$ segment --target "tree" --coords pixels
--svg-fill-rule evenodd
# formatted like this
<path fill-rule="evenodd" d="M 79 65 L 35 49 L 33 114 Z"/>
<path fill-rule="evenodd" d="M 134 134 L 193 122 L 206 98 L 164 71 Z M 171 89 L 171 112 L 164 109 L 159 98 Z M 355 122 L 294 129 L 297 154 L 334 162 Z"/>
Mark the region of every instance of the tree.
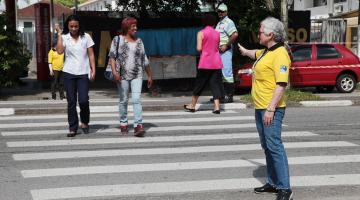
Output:
<path fill-rule="evenodd" d="M 133 1 L 125 0 L 117 0 L 116 4 L 117 6 L 118 7 L 114 10 L 117 11 L 133 11 L 138 12 L 140 16 L 149 16 L 150 12 L 155 13 L 161 16 L 161 15 L 165 13 L 169 14 L 170 13 L 174 13 L 185 12 L 190 14 L 199 11 L 199 4 L 198 0 L 131 0 Z"/>
<path fill-rule="evenodd" d="M 75 0 L 57 0 L 57 3 L 59 3 L 65 6 L 70 8 L 75 6 Z M 78 4 L 80 4 L 85 2 L 88 0 L 77 0 Z"/>
<path fill-rule="evenodd" d="M 23 73 L 27 71 L 27 67 L 30 61 L 31 53 L 27 50 L 25 46 L 21 41 L 17 33 L 14 27 L 8 26 L 8 22 L 4 15 L 0 15 L 0 87 L 9 87 L 14 85 L 18 82 L 19 78 Z"/>

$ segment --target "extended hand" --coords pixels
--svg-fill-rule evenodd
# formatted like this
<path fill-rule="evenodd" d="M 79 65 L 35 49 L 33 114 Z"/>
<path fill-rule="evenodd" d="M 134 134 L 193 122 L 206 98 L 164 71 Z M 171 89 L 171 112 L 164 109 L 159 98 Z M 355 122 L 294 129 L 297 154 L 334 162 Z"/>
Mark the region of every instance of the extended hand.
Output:
<path fill-rule="evenodd" d="M 245 53 L 246 49 L 238 43 L 239 50 L 241 54 L 241 55 L 245 56 Z"/>

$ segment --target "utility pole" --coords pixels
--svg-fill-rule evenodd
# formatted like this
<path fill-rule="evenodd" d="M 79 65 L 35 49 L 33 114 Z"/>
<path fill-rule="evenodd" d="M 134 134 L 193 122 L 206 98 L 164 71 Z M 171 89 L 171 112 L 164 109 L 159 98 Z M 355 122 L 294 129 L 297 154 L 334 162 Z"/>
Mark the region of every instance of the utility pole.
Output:
<path fill-rule="evenodd" d="M 74 0 L 75 10 L 74 9 L 74 13 L 75 15 L 78 9 L 78 1 L 76 0 Z"/>
<path fill-rule="evenodd" d="M 5 0 L 6 13 L 6 17 L 8 21 L 9 30 L 11 30 L 15 31 L 16 29 L 16 1 L 14 0 Z"/>
<path fill-rule="evenodd" d="M 284 27 L 287 34 L 288 31 L 288 11 L 287 0 L 281 0 L 281 19 L 284 25 Z"/>
<path fill-rule="evenodd" d="M 56 33 L 55 32 L 55 27 L 56 25 L 54 24 L 57 24 L 57 21 L 55 17 L 54 8 L 54 4 L 53 0 L 50 1 L 50 6 L 51 20 L 50 24 L 52 33 L 53 33 L 51 39 L 52 44 L 51 42 L 52 45 L 54 41 L 52 40 L 55 40 Z"/>

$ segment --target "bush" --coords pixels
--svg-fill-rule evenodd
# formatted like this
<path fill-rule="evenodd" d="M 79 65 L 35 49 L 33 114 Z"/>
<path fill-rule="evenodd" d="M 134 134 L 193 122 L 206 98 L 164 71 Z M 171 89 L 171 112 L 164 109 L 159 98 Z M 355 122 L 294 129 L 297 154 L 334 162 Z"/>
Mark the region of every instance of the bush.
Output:
<path fill-rule="evenodd" d="M 6 19 L 4 15 L 0 15 L 0 87 L 11 87 L 15 85 L 19 82 L 19 78 L 25 71 L 29 71 L 27 67 L 30 61 L 31 57 L 31 53 L 27 50 L 25 46 L 21 41 L 17 31 L 13 29 L 7 27 Z"/>

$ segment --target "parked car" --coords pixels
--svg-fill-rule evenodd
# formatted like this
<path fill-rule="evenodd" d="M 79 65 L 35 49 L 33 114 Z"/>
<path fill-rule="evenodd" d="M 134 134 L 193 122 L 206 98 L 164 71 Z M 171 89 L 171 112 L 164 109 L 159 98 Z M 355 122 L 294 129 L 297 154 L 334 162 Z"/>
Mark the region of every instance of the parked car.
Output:
<path fill-rule="evenodd" d="M 332 91 L 335 86 L 340 93 L 350 93 L 355 89 L 360 77 L 360 61 L 358 57 L 343 45 L 337 44 L 303 44 L 301 45 L 295 45 L 291 47 L 292 57 L 292 63 L 290 69 L 290 83 L 292 87 L 315 87 L 320 90 L 324 90 Z M 237 88 L 246 89 L 251 88 L 251 72 L 252 64 L 249 63 L 244 65 L 233 73 L 238 75 L 235 78 Z"/>

